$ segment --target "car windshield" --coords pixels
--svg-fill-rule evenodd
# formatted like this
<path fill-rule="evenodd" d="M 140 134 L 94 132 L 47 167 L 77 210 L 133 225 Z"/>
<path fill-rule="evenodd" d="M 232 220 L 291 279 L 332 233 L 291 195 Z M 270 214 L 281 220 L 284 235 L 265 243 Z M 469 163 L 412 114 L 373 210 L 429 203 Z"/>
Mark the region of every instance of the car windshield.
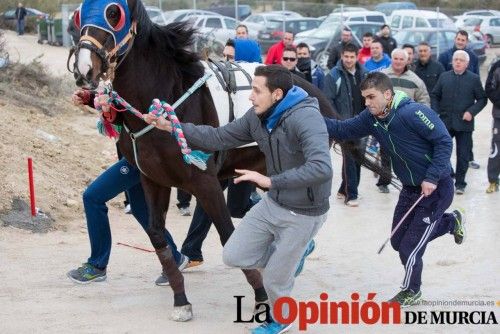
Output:
<path fill-rule="evenodd" d="M 432 32 L 426 31 L 414 31 L 402 30 L 404 31 L 400 31 L 393 36 L 395 38 L 398 45 L 409 44 L 413 45 L 415 46 L 419 44 L 420 42 L 425 41 L 432 43 L 432 41 L 429 41 L 429 34 Z"/>
<path fill-rule="evenodd" d="M 312 37 L 322 39 L 328 39 L 334 35 L 340 24 L 336 24 L 332 22 L 332 23 L 326 25 L 322 24 L 315 30 L 313 35 L 310 36 Z"/>
<path fill-rule="evenodd" d="M 483 20 L 479 18 L 468 18 L 464 20 L 463 25 L 466 26 L 474 26 L 481 25 L 481 24 Z"/>
<path fill-rule="evenodd" d="M 267 28 L 270 30 L 278 30 L 276 29 L 282 30 L 284 21 L 280 21 L 272 20 L 267 23 Z"/>
<path fill-rule="evenodd" d="M 429 24 L 430 22 L 431 27 L 438 27 L 438 23 L 439 25 L 439 27 L 444 27 L 449 24 L 448 20 L 446 19 L 428 19 Z"/>

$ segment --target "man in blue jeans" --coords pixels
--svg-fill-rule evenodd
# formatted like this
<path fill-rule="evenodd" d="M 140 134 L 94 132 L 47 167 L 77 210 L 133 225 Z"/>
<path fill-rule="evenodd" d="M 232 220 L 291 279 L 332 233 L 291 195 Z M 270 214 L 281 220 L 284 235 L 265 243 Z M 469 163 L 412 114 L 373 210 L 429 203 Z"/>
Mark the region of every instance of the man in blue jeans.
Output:
<path fill-rule="evenodd" d="M 358 49 L 354 44 L 348 43 L 342 47 L 340 54 L 340 58 L 337 64 L 331 70 L 325 78 L 323 92 L 342 119 L 349 119 L 359 114 L 364 108 L 364 103 L 360 88 L 360 84 L 366 75 L 364 68 L 357 61 Z M 361 165 L 355 159 L 352 153 L 348 150 L 342 150 L 343 161 L 342 166 L 342 181 L 337 194 L 337 199 L 343 199 L 345 204 L 350 207 L 356 207 L 359 205 L 358 196 L 358 189 L 360 178 Z M 352 143 L 357 146 L 361 146 L 361 141 L 356 141 Z"/>
<path fill-rule="evenodd" d="M 109 259 L 112 243 L 108 213 L 107 202 L 126 190 L 130 202 L 132 214 L 146 231 L 149 224 L 147 203 L 140 181 L 140 171 L 126 160 L 122 158 L 93 181 L 85 191 L 83 195 L 83 200 L 91 249 L 91 254 L 86 263 L 76 269 L 69 271 L 66 275 L 73 281 L 80 284 L 102 281 L 106 279 L 106 269 Z M 190 259 L 179 253 L 170 233 L 165 229 L 165 239 L 172 251 L 180 270 L 184 269 Z M 77 90 L 73 96 L 73 100 L 76 105 L 84 104 L 93 106 L 93 99 L 89 91 Z M 157 280 L 165 284 L 166 275 L 162 274 Z"/>
<path fill-rule="evenodd" d="M 453 200 L 453 182 L 450 175 L 450 158 L 452 150 L 452 140 L 444 124 L 433 110 L 426 106 L 412 100 L 404 93 L 400 91 L 394 92 L 391 80 L 388 76 L 380 72 L 373 72 L 368 74 L 361 84 L 361 90 L 367 108 L 356 117 L 343 121 L 325 118 L 329 136 L 337 140 L 353 139 L 371 135 L 377 139 L 382 147 L 386 148 L 391 158 L 394 171 L 403 185 L 394 214 L 392 230 L 423 193 L 424 197 L 409 215 L 391 239 L 392 246 L 398 252 L 405 271 L 405 275 L 400 292 L 391 299 L 400 303 L 404 307 L 416 304 L 421 297 L 421 277 L 423 266 L 422 256 L 429 241 L 449 233 L 454 235 L 455 243 L 461 244 L 465 236 L 463 212 L 456 210 L 451 213 L 444 213 Z"/>
<path fill-rule="evenodd" d="M 207 236 L 212 224 L 211 220 L 199 203 L 197 203 L 194 212 L 192 221 L 186 238 L 182 246 L 181 253 L 189 258 L 189 263 L 186 268 L 197 266 L 202 264 L 204 260 L 201 249 L 203 243 Z M 221 181 L 222 190 L 227 188 L 227 205 L 232 218 L 242 218 L 250 209 L 255 204 L 250 198 L 251 194 L 255 187 L 252 183 L 244 182 L 235 185 L 232 180 Z"/>

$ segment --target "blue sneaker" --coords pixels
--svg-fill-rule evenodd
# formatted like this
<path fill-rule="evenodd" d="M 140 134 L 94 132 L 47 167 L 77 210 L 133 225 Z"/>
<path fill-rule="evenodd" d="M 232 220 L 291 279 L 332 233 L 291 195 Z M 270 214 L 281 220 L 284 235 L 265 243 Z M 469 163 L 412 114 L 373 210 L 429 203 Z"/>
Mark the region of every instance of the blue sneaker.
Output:
<path fill-rule="evenodd" d="M 101 270 L 88 263 L 84 263 L 82 266 L 76 269 L 72 270 L 67 273 L 67 277 L 71 279 L 74 282 L 80 284 L 88 284 L 94 282 L 98 282 L 106 280 L 106 269 Z"/>
<path fill-rule="evenodd" d="M 313 238 L 309 243 L 307 248 L 304 254 L 303 255 L 301 260 L 298 266 L 294 275 L 296 277 L 302 272 L 306 257 L 308 256 L 314 251 L 315 247 L 315 242 Z"/>
<path fill-rule="evenodd" d="M 290 328 L 291 328 L 292 324 L 281 324 L 273 321 L 268 323 L 266 322 L 259 326 L 259 327 L 252 329 L 251 333 L 254 334 L 278 334 L 287 332 Z"/>

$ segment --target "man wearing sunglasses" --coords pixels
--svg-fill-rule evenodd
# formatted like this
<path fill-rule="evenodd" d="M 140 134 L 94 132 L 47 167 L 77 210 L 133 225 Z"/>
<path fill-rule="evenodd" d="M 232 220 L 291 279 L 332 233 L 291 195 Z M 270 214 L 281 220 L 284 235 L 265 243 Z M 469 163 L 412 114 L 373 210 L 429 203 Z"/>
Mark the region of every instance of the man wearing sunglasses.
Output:
<path fill-rule="evenodd" d="M 282 60 L 284 49 L 288 46 L 293 46 L 294 36 L 292 32 L 284 32 L 282 40 L 276 43 L 269 48 L 265 61 L 266 65 L 274 64 L 278 64 L 282 65 Z"/>
<path fill-rule="evenodd" d="M 298 60 L 296 47 L 290 45 L 290 46 L 285 47 L 281 61 L 282 65 L 287 68 L 290 72 L 299 76 L 302 78 L 306 79 L 305 75 L 297 69 L 296 65 L 297 65 Z"/>

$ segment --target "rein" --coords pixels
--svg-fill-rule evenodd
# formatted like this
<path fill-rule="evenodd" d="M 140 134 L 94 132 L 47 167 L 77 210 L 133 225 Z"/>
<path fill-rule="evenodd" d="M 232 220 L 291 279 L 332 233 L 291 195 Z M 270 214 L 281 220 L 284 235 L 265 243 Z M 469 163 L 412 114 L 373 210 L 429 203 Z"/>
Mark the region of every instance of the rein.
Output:
<path fill-rule="evenodd" d="M 200 151 L 190 149 L 185 138 L 180 122 L 174 110 L 206 82 L 211 76 L 211 74 L 206 74 L 199 79 L 172 105 L 154 98 L 153 102 L 149 108 L 148 112 L 160 117 L 168 118 L 172 124 L 174 130 L 172 134 L 175 138 L 183 156 L 183 160 L 188 164 L 192 164 L 202 170 L 206 170 L 207 167 L 206 162 L 211 155 Z M 116 137 L 118 133 L 110 122 L 106 118 L 102 117 L 104 106 L 116 112 L 121 112 L 128 111 L 137 117 L 143 119 L 144 115 L 121 97 L 116 92 L 105 86 L 96 95 L 94 102 L 95 107 L 101 114 L 101 118 L 98 124 L 98 128 L 100 132 L 110 137 Z M 136 140 L 153 129 L 155 127 L 150 124 L 139 131 L 134 133 L 124 124 L 122 125 L 132 140 L 134 156 L 138 168 L 144 175 L 148 176 L 141 168 L 139 162 Z M 99 99 L 103 96 L 107 96 L 106 100 L 102 102 Z M 113 106 L 116 105 L 123 107 L 123 109 L 118 109 Z"/>

